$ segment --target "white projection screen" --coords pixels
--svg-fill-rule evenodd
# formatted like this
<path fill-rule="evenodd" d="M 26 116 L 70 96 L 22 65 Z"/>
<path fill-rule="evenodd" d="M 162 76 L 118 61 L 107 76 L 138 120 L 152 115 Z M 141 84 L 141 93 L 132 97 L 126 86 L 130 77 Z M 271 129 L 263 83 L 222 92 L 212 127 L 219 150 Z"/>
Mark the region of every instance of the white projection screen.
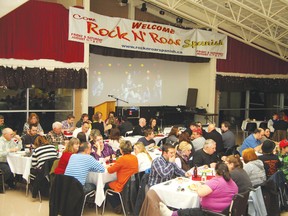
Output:
<path fill-rule="evenodd" d="M 100 55 L 90 54 L 89 90 L 89 96 L 88 100 L 89 106 L 95 106 L 106 101 L 116 100 L 107 95 L 112 95 L 115 97 L 128 102 L 127 104 L 119 100 L 117 106 L 171 106 L 184 105 L 186 104 L 189 75 L 189 63 L 183 63 L 152 59 L 143 59 L 125 58 L 104 56 Z"/>

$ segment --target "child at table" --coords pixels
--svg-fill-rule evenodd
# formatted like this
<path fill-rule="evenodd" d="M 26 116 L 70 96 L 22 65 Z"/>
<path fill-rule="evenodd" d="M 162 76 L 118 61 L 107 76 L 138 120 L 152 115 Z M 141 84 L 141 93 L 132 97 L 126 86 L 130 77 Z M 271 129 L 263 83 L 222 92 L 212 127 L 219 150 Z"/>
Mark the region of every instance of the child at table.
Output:
<path fill-rule="evenodd" d="M 281 161 L 282 167 L 280 168 L 283 172 L 285 175 L 287 181 L 288 179 L 288 140 L 285 139 L 281 141 L 280 140 L 279 145 L 280 151 L 278 156 L 280 161 Z"/>

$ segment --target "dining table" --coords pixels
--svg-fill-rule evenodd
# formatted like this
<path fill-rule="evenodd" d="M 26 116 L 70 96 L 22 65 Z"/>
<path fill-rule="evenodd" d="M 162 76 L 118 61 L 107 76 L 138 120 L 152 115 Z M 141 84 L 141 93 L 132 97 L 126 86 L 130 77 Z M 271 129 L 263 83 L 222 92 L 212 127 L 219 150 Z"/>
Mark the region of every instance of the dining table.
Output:
<path fill-rule="evenodd" d="M 25 179 L 27 183 L 29 183 L 30 167 L 31 169 L 32 161 L 32 157 L 29 155 L 24 151 L 20 151 L 11 153 L 13 152 L 8 153 L 7 157 L 7 161 L 11 170 L 12 173 L 22 175 L 23 179 Z"/>
<path fill-rule="evenodd" d="M 157 194 L 162 202 L 166 205 L 170 207 L 178 209 L 183 208 L 196 208 L 200 206 L 200 199 L 198 195 L 190 186 L 190 185 L 199 183 L 199 181 L 194 181 L 190 178 L 181 177 L 177 177 L 177 178 L 158 184 L 154 185 L 150 188 L 150 190 L 154 190 Z"/>
<path fill-rule="evenodd" d="M 86 183 L 92 183 L 96 185 L 95 200 L 95 204 L 100 207 L 105 199 L 105 193 L 104 189 L 105 183 L 112 182 L 110 181 L 114 181 L 118 178 L 117 177 L 116 173 L 111 173 L 113 174 L 108 173 L 107 169 L 106 168 L 104 173 L 90 172 L 88 174 L 86 181 Z"/>

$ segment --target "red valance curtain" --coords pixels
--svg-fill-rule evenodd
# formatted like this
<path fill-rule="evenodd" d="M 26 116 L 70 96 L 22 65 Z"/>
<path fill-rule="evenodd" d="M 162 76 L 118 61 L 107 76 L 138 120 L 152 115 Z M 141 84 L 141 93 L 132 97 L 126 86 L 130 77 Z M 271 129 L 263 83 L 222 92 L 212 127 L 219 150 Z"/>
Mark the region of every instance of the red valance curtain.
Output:
<path fill-rule="evenodd" d="M 234 39 L 229 37 L 228 40 L 227 60 L 217 59 L 217 72 L 226 72 L 248 74 L 288 74 L 288 63 L 284 61 L 243 43 Z"/>
<path fill-rule="evenodd" d="M 4 58 L 9 59 L 9 58 L 30 60 L 41 59 L 53 59 L 58 61 L 70 63 L 71 62 L 84 62 L 84 47 L 82 43 L 68 41 L 68 10 L 59 4 L 39 1 L 29 1 L 0 19 L 0 30 L 1 34 L 0 47 L 0 58 Z"/>

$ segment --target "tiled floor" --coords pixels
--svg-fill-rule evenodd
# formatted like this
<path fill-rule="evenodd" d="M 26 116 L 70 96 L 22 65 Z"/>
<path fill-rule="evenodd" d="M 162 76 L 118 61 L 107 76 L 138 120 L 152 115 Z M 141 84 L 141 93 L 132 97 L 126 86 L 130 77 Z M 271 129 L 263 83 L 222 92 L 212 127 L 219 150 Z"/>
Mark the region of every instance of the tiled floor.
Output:
<path fill-rule="evenodd" d="M 17 184 L 17 188 L 14 190 L 6 190 L 5 194 L 0 193 L 0 216 L 49 216 L 49 200 L 44 198 L 41 204 L 38 199 L 36 200 L 32 200 L 31 193 L 27 198 L 25 195 L 25 186 Z M 95 207 L 91 208 L 85 205 L 83 216 L 95 216 L 96 212 Z M 108 204 L 103 215 L 111 216 L 115 216 L 118 214 L 113 213 L 110 206 Z M 99 210 L 98 214 L 100 214 L 103 209 Z"/>

